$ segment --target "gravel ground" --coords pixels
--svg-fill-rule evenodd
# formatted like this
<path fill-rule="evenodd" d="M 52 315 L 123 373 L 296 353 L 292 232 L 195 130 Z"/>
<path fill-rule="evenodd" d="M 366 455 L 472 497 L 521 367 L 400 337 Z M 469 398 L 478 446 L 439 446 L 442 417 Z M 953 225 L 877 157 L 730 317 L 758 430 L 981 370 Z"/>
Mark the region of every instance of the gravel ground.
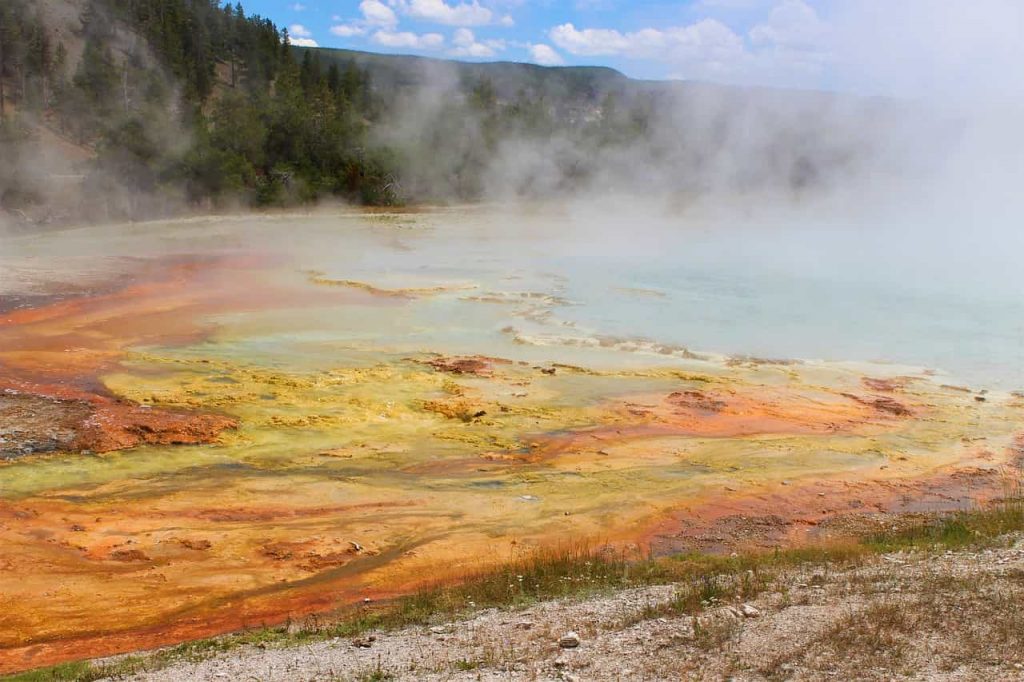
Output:
<path fill-rule="evenodd" d="M 765 590 L 749 604 L 759 613 L 740 614 L 741 604 L 712 605 L 697 619 L 690 615 L 659 615 L 655 607 L 667 605 L 677 590 L 672 585 L 629 590 L 598 598 L 545 603 L 520 611 L 487 611 L 463 622 L 375 634 L 368 648 L 340 639 L 287 648 L 243 648 L 200 662 L 183 662 L 130 679 L 151 681 L 242 680 L 320 681 L 325 680 L 712 680 L 1024 680 L 1024 540 L 1004 549 L 951 553 L 904 553 L 885 555 L 857 568 L 792 570 L 769 577 Z M 578 648 L 560 649 L 559 638 L 573 630 L 582 640 Z"/>

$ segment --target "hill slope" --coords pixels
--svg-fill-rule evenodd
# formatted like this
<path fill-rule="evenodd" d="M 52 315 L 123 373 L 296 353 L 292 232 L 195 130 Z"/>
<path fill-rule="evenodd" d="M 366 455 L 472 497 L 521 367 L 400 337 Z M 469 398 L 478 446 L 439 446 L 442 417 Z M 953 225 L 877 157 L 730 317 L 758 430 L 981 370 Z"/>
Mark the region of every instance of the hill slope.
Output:
<path fill-rule="evenodd" d="M 296 204 L 332 197 L 368 204 L 549 197 L 584 192 L 689 195 L 718 191 L 810 191 L 842 182 L 877 160 L 877 151 L 897 139 L 884 123 L 899 117 L 893 104 L 817 93 L 734 88 L 704 84 L 631 80 L 613 69 L 594 67 L 550 67 L 502 62 L 482 64 L 341 50 L 295 48 L 272 22 L 213 0 L 10 0 L 0 7 L 0 74 L 2 115 L 0 146 L 11 163 L 0 175 L 0 208 L 22 215 L 46 215 L 62 204 L 66 213 L 88 218 L 139 218 L 192 206 Z"/>

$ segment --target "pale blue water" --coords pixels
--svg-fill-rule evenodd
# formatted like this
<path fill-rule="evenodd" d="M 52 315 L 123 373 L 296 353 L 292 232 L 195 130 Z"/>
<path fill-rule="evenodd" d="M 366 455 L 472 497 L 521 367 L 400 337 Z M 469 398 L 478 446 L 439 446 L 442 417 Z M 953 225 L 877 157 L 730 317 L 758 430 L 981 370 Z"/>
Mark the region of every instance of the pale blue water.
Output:
<path fill-rule="evenodd" d="M 771 358 L 885 362 L 933 368 L 974 387 L 1024 390 L 1024 275 L 1017 262 L 1024 247 L 1020 237 L 1001 241 L 982 231 L 846 227 L 829 231 L 781 226 L 714 224 L 697 229 L 683 221 L 657 223 L 630 217 L 457 213 L 402 218 L 398 223 L 368 221 L 356 216 L 307 218 L 291 217 L 200 221 L 175 225 L 99 228 L 4 241 L 0 265 L 56 262 L 58 254 L 95 266 L 98 256 L 250 250 L 285 254 L 299 279 L 313 268 L 332 278 L 356 280 L 383 287 L 475 286 L 390 307 L 342 311 L 324 309 L 290 319 L 280 311 L 264 336 L 247 337 L 248 352 L 295 364 L 306 352 L 314 365 L 321 353 L 337 357 L 349 347 L 377 348 L 398 353 L 417 351 L 500 354 L 540 362 L 553 355 L 561 337 L 571 339 L 562 352 L 596 336 L 646 340 L 710 353 Z M 484 295 L 545 294 L 554 300 L 497 304 L 466 299 Z M 519 343 L 510 331 L 545 341 L 536 347 Z M 16 283 L 22 276 L 18 267 L 3 268 Z M 652 358 L 635 357 L 626 362 L 652 362 Z"/>
<path fill-rule="evenodd" d="M 539 292 L 569 300 L 571 304 L 550 306 L 551 318 L 540 323 L 506 311 L 480 310 L 455 295 L 433 300 L 415 314 L 418 324 L 410 335 L 430 328 L 433 340 L 473 339 L 463 350 L 494 351 L 487 342 L 504 324 L 547 339 L 605 337 L 648 340 L 713 353 L 789 359 L 886 362 L 934 369 L 973 387 L 1024 390 L 1024 276 L 1016 264 L 1015 243 L 996 244 L 990 235 L 926 230 L 921 235 L 901 226 L 885 228 L 852 225 L 827 231 L 776 225 L 713 225 L 697 231 L 672 222 L 654 226 L 624 218 L 606 218 L 599 227 L 582 220 L 479 218 L 436 221 L 435 230 L 404 233 L 402 249 L 380 251 L 347 265 L 334 258 L 328 267 L 336 275 L 371 281 L 477 282 L 481 292 Z"/>
<path fill-rule="evenodd" d="M 698 264 L 682 262 L 670 267 L 589 278 L 584 273 L 568 282 L 566 296 L 592 304 L 559 310 L 559 317 L 615 337 L 641 337 L 700 350 L 772 358 L 875 361 L 915 365 L 943 370 L 959 379 L 984 386 L 1017 389 L 1024 388 L 1024 299 L 971 293 L 930 292 L 913 289 L 896 289 L 867 282 L 829 280 L 811 275 L 784 275 L 752 269 L 711 270 Z M 629 288 L 650 289 L 664 294 L 663 298 L 621 292 Z M 610 289 L 597 305 L 598 281 Z"/>

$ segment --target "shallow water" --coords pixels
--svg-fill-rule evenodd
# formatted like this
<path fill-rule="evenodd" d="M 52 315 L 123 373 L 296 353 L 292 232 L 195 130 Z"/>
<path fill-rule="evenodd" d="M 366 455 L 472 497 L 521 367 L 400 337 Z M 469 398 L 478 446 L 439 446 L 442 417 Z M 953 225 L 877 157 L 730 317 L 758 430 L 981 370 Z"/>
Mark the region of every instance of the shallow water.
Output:
<path fill-rule="evenodd" d="M 636 229 L 627 218 L 605 218 L 596 226 L 592 217 L 542 213 L 524 218 L 478 211 L 453 211 L 436 214 L 381 216 L 368 220 L 345 216 L 215 220 L 141 226 L 119 231 L 89 229 L 38 239 L 7 240 L 0 258 L 8 286 L 58 253 L 74 254 L 77 266 L 101 271 L 119 256 L 164 253 L 260 251 L 276 254 L 295 272 L 318 271 L 324 278 L 365 283 L 384 289 L 450 289 L 420 296 L 416 306 L 404 306 L 401 315 L 365 310 L 350 318 L 313 311 L 313 326 L 307 314 L 275 312 L 276 322 L 251 315 L 219 320 L 222 326 L 261 327 L 245 352 L 260 352 L 294 343 L 364 342 L 375 348 L 471 353 L 495 344 L 508 351 L 500 330 L 511 325 L 520 336 L 553 345 L 601 337 L 667 344 L 705 353 L 775 358 L 896 363 L 937 369 L 972 385 L 1012 390 L 1024 387 L 1024 278 L 970 268 L 948 254 L 959 245 L 916 244 L 881 231 L 857 233 L 858 226 L 819 231 L 766 225 L 712 226 L 655 220 L 653 227 Z M 285 327 L 277 339 L 271 337 L 277 323 Z"/>

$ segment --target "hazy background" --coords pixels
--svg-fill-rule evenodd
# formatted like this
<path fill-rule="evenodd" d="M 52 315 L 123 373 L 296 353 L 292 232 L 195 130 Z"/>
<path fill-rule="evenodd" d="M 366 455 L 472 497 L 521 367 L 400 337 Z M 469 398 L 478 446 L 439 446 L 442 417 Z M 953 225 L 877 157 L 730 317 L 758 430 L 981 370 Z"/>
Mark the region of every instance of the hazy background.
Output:
<path fill-rule="evenodd" d="M 824 357 L 848 335 L 850 352 L 913 359 L 884 349 L 936 343 L 943 357 L 990 355 L 992 367 L 1021 362 L 1024 235 L 1024 142 L 1019 121 L 1024 110 L 1024 7 L 1008 0 L 956 3 L 933 0 L 757 3 L 767 15 L 729 53 L 688 43 L 664 26 L 659 33 L 582 33 L 591 52 L 614 49 L 629 58 L 631 40 L 675 40 L 658 57 L 681 75 L 705 75 L 711 58 L 724 83 L 636 81 L 610 70 L 451 62 L 283 47 L 273 24 L 210 8 L 210 68 L 197 76 L 146 35 L 163 36 L 138 16 L 98 4 L 104 21 L 83 22 L 84 0 L 49 0 L 36 6 L 20 3 L 47 32 L 71 45 L 62 77 L 73 84 L 82 78 L 90 45 L 100 50 L 90 66 L 107 80 L 110 127 L 88 106 L 62 111 L 30 106 L 19 63 L 6 63 L 7 95 L 21 93 L 5 123 L 3 219 L 11 230 L 39 229 L 55 213 L 65 222 L 131 220 L 195 213 L 338 204 L 488 204 L 496 217 L 481 235 L 511 235 L 513 247 L 529 239 L 564 269 L 575 259 L 594 265 L 581 278 L 630 274 L 637 285 L 672 290 L 697 271 L 718 273 L 700 286 L 746 280 L 739 300 L 706 300 L 693 309 L 630 302 L 604 321 L 623 337 L 654 330 L 684 344 L 727 345 L 736 352 L 785 353 L 788 338 L 795 352 Z M 828 83 L 830 92 L 768 86 L 793 82 L 794 64 L 805 70 L 806 83 Z M 59 129 L 62 119 L 95 123 L 95 133 Z M 247 26 L 260 40 L 240 41 L 236 33 Z M 918 323 L 901 335 L 910 310 Z M 343 85 L 331 86 L 332 66 Z"/>

